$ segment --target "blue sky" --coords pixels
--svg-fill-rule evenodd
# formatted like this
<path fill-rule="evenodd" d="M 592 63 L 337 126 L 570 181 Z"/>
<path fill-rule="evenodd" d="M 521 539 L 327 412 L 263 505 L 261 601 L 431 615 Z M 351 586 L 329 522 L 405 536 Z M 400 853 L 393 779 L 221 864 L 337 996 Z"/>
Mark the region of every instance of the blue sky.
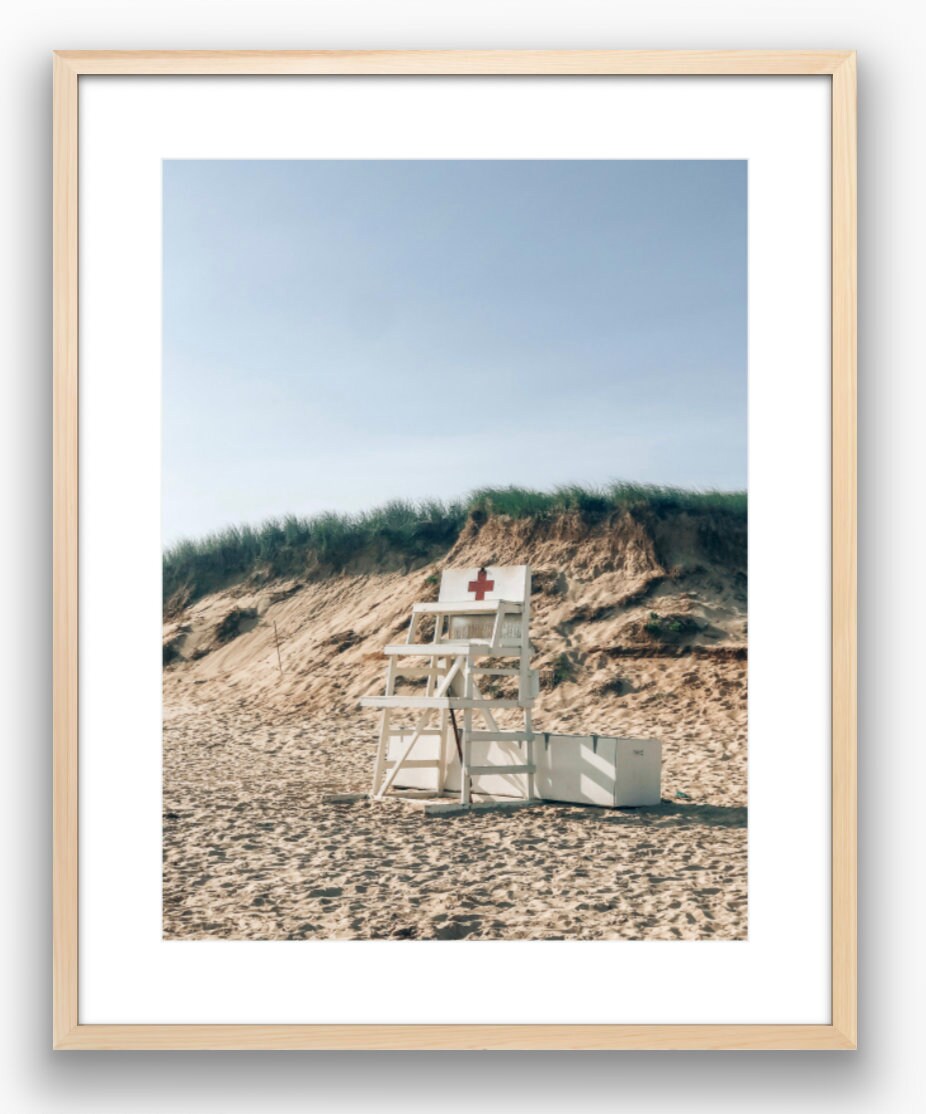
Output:
<path fill-rule="evenodd" d="M 729 161 L 183 161 L 164 163 L 163 525 L 165 543 L 282 514 L 361 510 L 395 498 L 455 497 L 479 486 L 517 484 L 545 489 L 566 482 L 603 483 L 617 479 L 728 489 L 746 487 L 746 163 Z"/>

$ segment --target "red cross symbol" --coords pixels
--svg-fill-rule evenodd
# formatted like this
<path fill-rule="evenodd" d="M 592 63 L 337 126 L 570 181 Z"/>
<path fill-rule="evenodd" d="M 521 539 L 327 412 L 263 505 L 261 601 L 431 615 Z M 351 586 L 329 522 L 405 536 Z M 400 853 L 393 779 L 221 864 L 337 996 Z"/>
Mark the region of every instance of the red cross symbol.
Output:
<path fill-rule="evenodd" d="M 493 580 L 488 579 L 485 567 L 479 569 L 477 579 L 468 583 L 468 591 L 475 593 L 475 597 L 477 601 L 483 601 L 486 593 L 494 589 L 495 585 Z"/>

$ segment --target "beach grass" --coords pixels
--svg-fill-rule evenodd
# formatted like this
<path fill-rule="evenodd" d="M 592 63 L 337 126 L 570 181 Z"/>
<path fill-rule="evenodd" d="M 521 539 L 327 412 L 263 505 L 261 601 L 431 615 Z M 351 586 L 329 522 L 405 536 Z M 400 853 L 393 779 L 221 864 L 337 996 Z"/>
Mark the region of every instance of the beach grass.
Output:
<path fill-rule="evenodd" d="M 394 501 L 369 511 L 347 516 L 330 512 L 307 517 L 290 516 L 269 520 L 258 526 L 232 526 L 196 540 L 184 539 L 168 547 L 163 554 L 163 591 L 165 602 L 181 592 L 187 603 L 238 579 L 259 573 L 269 577 L 298 576 L 312 568 L 337 573 L 362 555 L 393 555 L 411 561 L 433 558 L 450 549 L 469 517 L 505 516 L 516 519 L 551 517 L 563 513 L 577 513 L 592 521 L 625 510 L 661 516 L 673 513 L 713 514 L 746 518 L 748 494 L 619 482 L 597 487 L 569 484 L 544 492 L 516 486 L 477 489 L 461 500 Z"/>

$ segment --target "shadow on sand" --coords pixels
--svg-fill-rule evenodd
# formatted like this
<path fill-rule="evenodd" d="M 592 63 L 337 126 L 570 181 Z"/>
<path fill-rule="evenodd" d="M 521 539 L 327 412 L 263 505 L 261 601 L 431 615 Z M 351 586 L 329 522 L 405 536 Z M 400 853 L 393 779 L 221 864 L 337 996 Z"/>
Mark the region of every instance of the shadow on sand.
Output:
<path fill-rule="evenodd" d="M 587 819 L 608 824 L 681 828 L 704 827 L 731 828 L 747 828 L 748 811 L 747 807 L 719 806 L 663 800 L 658 806 L 610 810 L 588 810 Z"/>

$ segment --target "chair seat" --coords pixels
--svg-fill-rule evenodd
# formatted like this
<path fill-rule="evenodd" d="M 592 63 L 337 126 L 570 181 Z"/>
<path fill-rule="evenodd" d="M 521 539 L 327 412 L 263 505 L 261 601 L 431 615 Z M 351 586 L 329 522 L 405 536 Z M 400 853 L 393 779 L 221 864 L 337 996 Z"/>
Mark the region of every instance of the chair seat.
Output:
<path fill-rule="evenodd" d="M 523 604 L 519 601 L 497 600 L 485 600 L 483 601 L 435 602 L 419 603 L 413 604 L 413 612 L 421 614 L 493 614 L 503 608 L 510 612 L 521 611 Z"/>
<path fill-rule="evenodd" d="M 386 656 L 427 656 L 450 657 L 467 655 L 501 657 L 519 656 L 521 652 L 520 645 L 493 647 L 490 640 L 474 640 L 465 642 L 445 642 L 417 644 L 405 643 L 387 645 L 384 650 Z"/>

